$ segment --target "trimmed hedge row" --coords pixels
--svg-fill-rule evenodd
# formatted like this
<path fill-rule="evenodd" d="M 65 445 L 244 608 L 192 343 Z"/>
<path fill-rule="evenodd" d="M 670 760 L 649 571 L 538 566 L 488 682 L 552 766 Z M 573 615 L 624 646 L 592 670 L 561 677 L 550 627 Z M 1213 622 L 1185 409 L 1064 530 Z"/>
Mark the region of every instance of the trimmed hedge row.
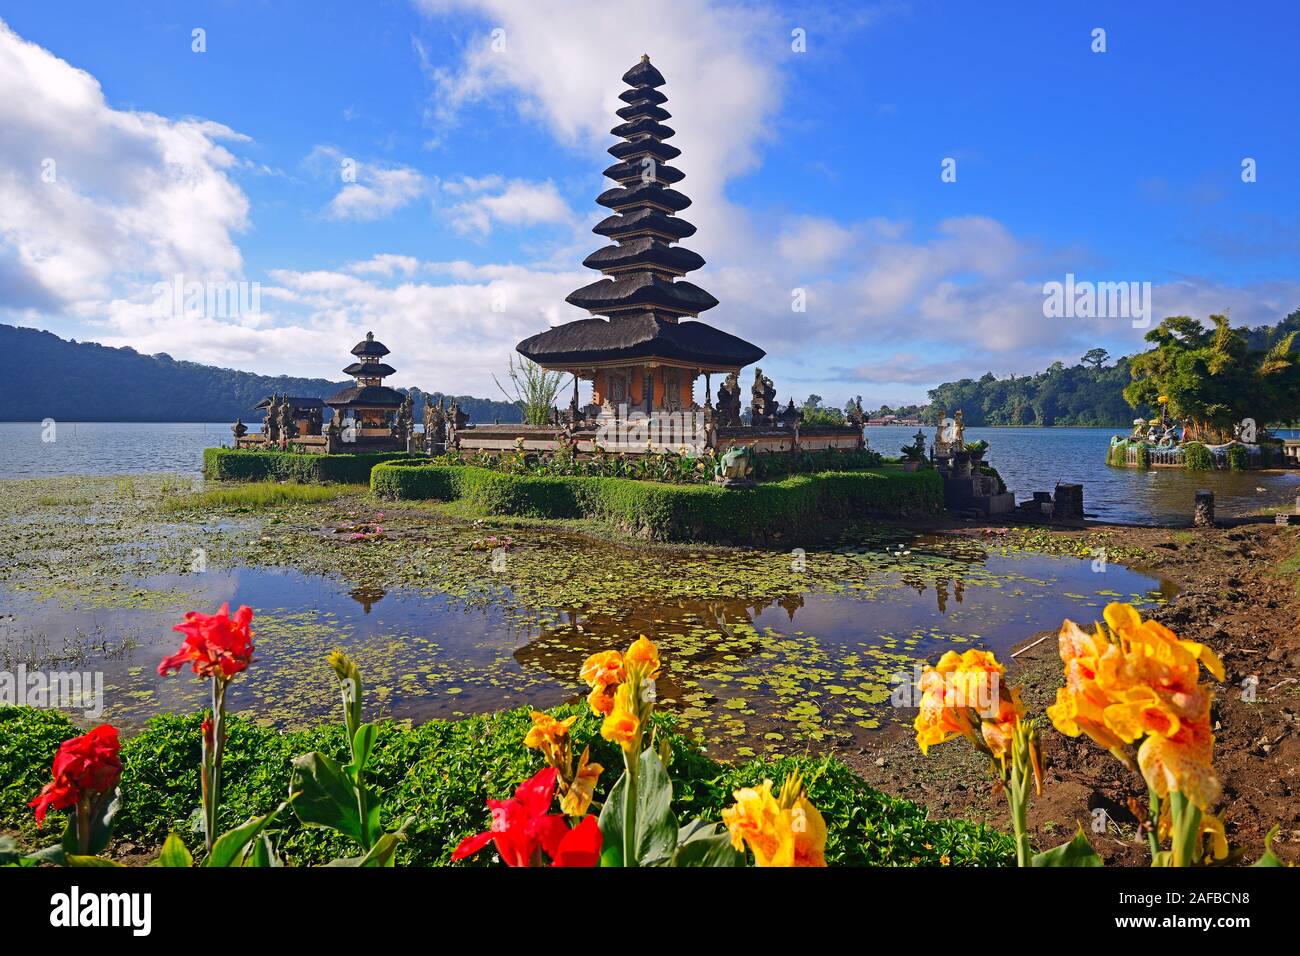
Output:
<path fill-rule="evenodd" d="M 612 522 L 623 530 L 654 540 L 761 541 L 775 534 L 807 529 L 826 522 L 868 516 L 896 517 L 937 514 L 943 507 L 942 479 L 932 469 L 910 473 L 892 469 L 796 475 L 749 489 L 727 489 L 712 485 L 675 485 L 615 478 L 521 476 L 469 466 L 435 465 L 409 461 L 378 465 L 371 474 L 371 489 L 377 496 L 396 499 L 432 499 L 464 502 L 483 514 L 562 519 L 596 518 Z"/>
<path fill-rule="evenodd" d="M 973 820 L 929 820 L 925 807 L 879 792 L 837 759 L 806 755 L 732 765 L 711 759 L 655 715 L 673 750 L 674 810 L 682 819 L 699 816 L 716 821 L 737 787 L 758 785 L 765 777 L 779 783 L 795 769 L 804 775 L 810 798 L 828 823 L 827 860 L 831 865 L 1008 865 L 1015 857 L 1011 838 Z M 401 865 L 444 865 L 460 838 L 490 825 L 486 797 L 504 798 L 542 765 L 539 754 L 521 745 L 530 722 L 528 707 L 454 721 L 433 720 L 411 728 L 381 720 L 369 780 L 380 801 L 382 825 L 393 829 L 409 814 L 416 818 L 397 854 Z M 122 807 L 115 826 L 115 839 L 155 849 L 174 831 L 196 852 L 203 841 L 190 824 L 200 800 L 199 763 L 202 714 L 182 716 L 167 714 L 152 718 L 144 730 L 123 739 Z M 346 762 L 344 731 L 337 725 L 284 733 L 232 715 L 223 769 L 221 830 L 273 809 L 288 794 L 292 757 L 315 749 Z M 59 712 L 0 706 L 0 831 L 14 832 L 25 851 L 57 841 L 65 814 L 56 812 L 38 833 L 28 802 L 50 778 L 52 759 L 61 742 L 82 732 Z M 304 827 L 289 810 L 275 823 L 277 846 L 296 865 L 318 864 L 356 851 L 330 830 Z M 600 738 L 600 721 L 583 705 L 568 705 L 551 712 L 559 716 L 578 715 L 570 735 L 578 752 L 589 743 L 594 761 L 615 769 L 622 763 L 617 747 Z M 597 798 L 603 800 L 618 771 L 607 769 L 598 783 Z M 492 854 L 482 853 L 466 865 L 491 866 Z"/>
<path fill-rule="evenodd" d="M 412 460 L 406 452 L 343 454 L 315 454 L 247 449 L 209 448 L 204 450 L 204 476 L 209 479 L 233 481 L 260 481 L 289 480 L 307 483 L 339 483 L 366 484 L 370 479 L 372 468 L 379 463 L 400 460 Z"/>

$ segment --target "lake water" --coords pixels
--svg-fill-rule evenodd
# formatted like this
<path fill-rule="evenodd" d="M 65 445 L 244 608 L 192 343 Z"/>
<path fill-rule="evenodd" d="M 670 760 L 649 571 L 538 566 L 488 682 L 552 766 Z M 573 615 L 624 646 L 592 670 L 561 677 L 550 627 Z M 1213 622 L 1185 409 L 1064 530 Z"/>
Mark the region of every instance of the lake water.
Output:
<path fill-rule="evenodd" d="M 984 439 L 991 445 L 985 459 L 1000 471 L 1009 489 L 1022 499 L 1037 491 L 1051 491 L 1057 482 L 1083 483 L 1085 510 L 1100 519 L 1134 523 L 1180 524 L 1189 522 L 1194 492 L 1204 487 L 1216 492 L 1218 513 L 1227 516 L 1250 514 L 1270 506 L 1292 506 L 1300 492 L 1300 472 L 1201 473 L 1156 469 L 1145 472 L 1108 467 L 1104 461 L 1113 428 L 967 428 L 967 440 Z M 96 475 L 153 472 L 201 473 L 203 449 L 232 441 L 229 424 L 59 423 L 52 441 L 44 440 L 40 423 L 0 423 L 0 479 L 68 475 Z M 913 438 L 915 427 L 883 426 L 865 430 L 871 447 L 893 456 Z"/>
<path fill-rule="evenodd" d="M 0 669 L 97 671 L 103 675 L 105 712 L 83 716 L 133 730 L 155 713 L 195 711 L 206 703 L 203 682 L 155 674 L 158 660 L 175 650 L 180 637 L 170 629 L 182 608 L 244 603 L 256 608 L 256 660 L 248 674 L 231 685 L 229 707 L 279 726 L 308 726 L 333 716 L 338 698 L 323 658 L 333 648 L 345 647 L 363 668 L 369 711 L 413 723 L 517 706 L 552 707 L 586 693 L 576 676 L 586 655 L 646 634 L 659 644 L 666 666 L 657 688 L 661 702 L 716 753 L 741 756 L 797 751 L 816 744 L 849 746 L 899 718 L 890 701 L 892 689 L 911 674 L 914 661 L 978 645 L 1005 655 L 1012 645 L 1069 617 L 1085 624 L 1098 618 L 1106 601 L 1160 602 L 1175 592 L 1161 579 L 1113 564 L 1099 575 L 1087 559 L 985 550 L 978 542 L 942 536 L 916 539 L 895 553 L 877 553 L 868 545 L 839 590 L 751 600 L 644 600 L 625 606 L 518 609 L 501 603 L 473 604 L 414 590 L 350 586 L 333 578 L 263 567 L 131 579 L 130 587 L 165 596 L 158 607 L 95 606 L 27 590 L 0 588 Z"/>

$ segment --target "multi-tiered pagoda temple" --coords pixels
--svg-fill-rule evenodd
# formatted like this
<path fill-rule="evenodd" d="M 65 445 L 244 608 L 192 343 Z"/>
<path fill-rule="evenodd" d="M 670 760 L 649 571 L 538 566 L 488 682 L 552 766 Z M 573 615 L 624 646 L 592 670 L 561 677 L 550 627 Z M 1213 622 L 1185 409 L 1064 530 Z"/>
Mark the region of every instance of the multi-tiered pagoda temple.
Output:
<path fill-rule="evenodd" d="M 546 369 L 564 371 L 593 384 L 593 404 L 609 411 L 623 406 L 646 413 L 695 409 L 694 382 L 702 374 L 735 372 L 763 357 L 764 351 L 742 339 L 695 319 L 719 303 L 710 293 L 681 277 L 704 266 L 702 257 L 676 243 L 695 234 L 695 226 L 676 215 L 690 205 L 692 200 L 671 186 L 684 178 L 683 172 L 669 165 L 682 151 L 665 142 L 675 131 L 662 123 L 669 118 L 662 74 L 644 57 L 622 77 L 631 88 L 619 95 L 626 105 L 616 111 L 622 122 L 610 131 L 623 139 L 608 150 L 616 160 L 603 174 L 619 185 L 602 193 L 595 201 L 613 212 L 592 230 L 613 242 L 588 256 L 583 264 L 603 274 L 600 279 L 569 294 L 567 301 L 592 313 L 593 318 L 576 320 L 524 339 L 516 350 Z"/>
<path fill-rule="evenodd" d="M 391 352 L 384 344 L 375 339 L 373 332 L 369 332 L 351 351 L 357 360 L 342 370 L 355 378 L 355 384 L 343 389 L 324 401 L 334 412 L 333 426 L 346 428 L 350 424 L 349 439 L 361 444 L 404 444 L 404 438 L 394 434 L 395 413 L 404 408 L 407 398 L 405 394 L 383 384 L 383 379 L 395 373 L 396 369 L 382 360 Z"/>

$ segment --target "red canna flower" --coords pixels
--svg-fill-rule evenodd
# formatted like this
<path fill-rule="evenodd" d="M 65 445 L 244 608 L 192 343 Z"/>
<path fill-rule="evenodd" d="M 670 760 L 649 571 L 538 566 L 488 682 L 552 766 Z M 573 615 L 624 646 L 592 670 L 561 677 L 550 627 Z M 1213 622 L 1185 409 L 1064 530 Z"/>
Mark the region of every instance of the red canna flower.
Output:
<path fill-rule="evenodd" d="M 596 866 L 599 861 L 602 838 L 596 819 L 589 815 L 571 829 L 564 815 L 549 813 L 557 784 L 558 770 L 548 767 L 519 785 L 513 798 L 504 801 L 488 800 L 493 822 L 490 830 L 463 839 L 452 855 L 453 860 L 463 859 L 479 851 L 489 842 L 494 842 L 503 862 L 510 866 L 541 866 L 543 851 L 552 861 L 551 865 L 569 867 Z"/>
<path fill-rule="evenodd" d="M 47 811 L 51 808 L 58 810 L 74 807 L 83 793 L 99 794 L 112 790 L 117 784 L 123 767 L 119 757 L 120 745 L 117 730 L 109 725 L 101 725 L 84 735 L 67 740 L 61 744 L 53 762 L 53 779 L 29 805 L 34 808 L 38 827 L 42 825 Z"/>
<path fill-rule="evenodd" d="M 188 611 L 184 622 L 172 628 L 187 635 L 177 654 L 164 659 L 158 666 L 158 674 L 164 676 L 173 671 L 179 672 L 188 663 L 192 663 L 193 672 L 203 678 L 218 676 L 226 680 L 245 670 L 251 661 L 254 648 L 251 641 L 253 632 L 248 628 L 254 613 L 248 606 L 240 606 L 233 619 L 229 616 L 229 605 L 225 602 L 216 614 L 210 615 Z"/>

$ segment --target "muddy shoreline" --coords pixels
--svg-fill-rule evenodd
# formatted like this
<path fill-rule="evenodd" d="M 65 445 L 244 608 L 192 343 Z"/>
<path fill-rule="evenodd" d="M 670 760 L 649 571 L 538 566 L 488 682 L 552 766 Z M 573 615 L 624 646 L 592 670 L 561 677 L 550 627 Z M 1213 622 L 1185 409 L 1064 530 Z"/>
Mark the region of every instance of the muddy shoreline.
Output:
<path fill-rule="evenodd" d="M 1212 713 L 1216 729 L 1215 766 L 1223 787 L 1221 810 L 1230 844 L 1244 848 L 1247 862 L 1263 853 L 1265 834 L 1277 824 L 1274 851 L 1287 862 L 1300 863 L 1300 680 L 1300 601 L 1294 564 L 1300 533 L 1260 519 L 1208 530 L 1095 525 L 1050 533 L 1055 542 L 1112 540 L 1144 554 L 1130 566 L 1169 578 L 1180 590 L 1173 599 L 1150 614 L 1184 638 L 1208 644 L 1224 662 L 1227 679 L 1218 687 Z M 1108 863 L 1145 866 L 1149 858 L 1132 809 L 1146 807 L 1146 792 L 1141 780 L 1087 738 L 1070 739 L 1049 728 L 1043 736 L 1047 767 L 1044 793 L 1034 800 L 1028 819 L 1036 846 L 1049 846 L 1066 840 L 1081 824 Z M 1009 828 L 1005 799 L 991 792 L 981 760 L 961 741 L 945 744 L 922 756 L 906 726 L 895 725 L 882 734 L 878 742 L 841 756 L 871 784 L 890 793 L 925 804 L 934 816 L 969 815 Z M 1061 666 L 1054 630 L 1026 636 L 1008 665 L 1008 679 L 1020 685 L 1030 713 L 1042 713 L 1061 684 Z M 1093 810 L 1104 809 L 1109 822 L 1105 836 L 1092 832 Z M 966 524 L 963 531 L 990 540 L 988 529 Z M 1248 692 L 1251 677 L 1256 681 L 1253 701 Z"/>

